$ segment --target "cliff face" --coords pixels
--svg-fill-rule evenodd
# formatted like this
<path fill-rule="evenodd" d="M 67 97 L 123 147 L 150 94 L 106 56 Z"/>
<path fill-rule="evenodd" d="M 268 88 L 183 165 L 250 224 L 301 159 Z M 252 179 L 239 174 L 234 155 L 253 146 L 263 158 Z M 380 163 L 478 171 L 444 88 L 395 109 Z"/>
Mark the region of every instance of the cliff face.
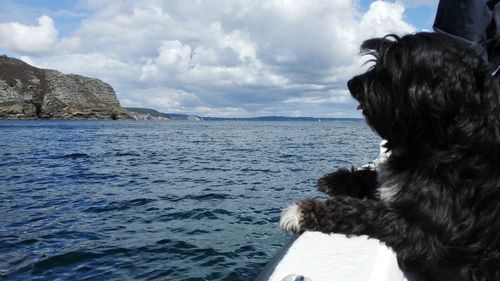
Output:
<path fill-rule="evenodd" d="M 17 59 L 1 56 L 0 61 L 0 118 L 15 119 L 32 119 L 43 118 L 66 119 L 132 119 L 128 112 L 121 107 L 114 91 L 110 85 L 100 80 L 72 74 L 67 75 L 55 70 L 39 69 Z"/>

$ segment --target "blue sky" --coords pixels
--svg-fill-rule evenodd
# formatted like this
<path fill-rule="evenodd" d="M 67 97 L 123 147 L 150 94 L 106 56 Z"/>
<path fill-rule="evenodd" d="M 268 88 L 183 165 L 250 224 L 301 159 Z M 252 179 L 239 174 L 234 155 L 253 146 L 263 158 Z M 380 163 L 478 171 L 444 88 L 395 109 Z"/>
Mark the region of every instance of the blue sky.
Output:
<path fill-rule="evenodd" d="M 422 0 L 406 1 L 302 0 L 171 0 L 167 1 L 149 0 L 140 1 L 124 0 L 59 0 L 0 0 L 0 52 L 19 58 L 39 67 L 56 69 L 65 73 L 76 73 L 98 78 L 111 84 L 116 91 L 122 105 L 153 108 L 165 112 L 186 113 L 207 116 L 251 116 L 274 115 L 332 117 L 359 117 L 355 102 L 348 93 L 345 84 L 348 79 L 363 70 L 362 63 L 366 60 L 358 55 L 359 44 L 366 39 L 391 33 L 402 34 L 431 29 L 438 1 Z"/>

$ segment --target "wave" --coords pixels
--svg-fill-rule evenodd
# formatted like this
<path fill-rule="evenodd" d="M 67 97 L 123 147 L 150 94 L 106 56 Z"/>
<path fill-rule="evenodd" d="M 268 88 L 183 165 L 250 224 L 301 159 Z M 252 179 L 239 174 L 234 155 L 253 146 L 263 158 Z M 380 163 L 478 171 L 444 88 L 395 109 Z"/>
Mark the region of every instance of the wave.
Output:
<path fill-rule="evenodd" d="M 229 199 L 233 197 L 229 194 L 225 194 L 209 193 L 210 194 L 194 195 L 187 195 L 183 197 L 183 199 L 200 200 L 198 201 L 211 200 L 220 200 Z"/>
<path fill-rule="evenodd" d="M 60 159 L 78 159 L 87 158 L 91 158 L 91 157 L 89 154 L 85 153 L 76 152 L 78 153 L 73 153 L 65 154 L 61 156 L 56 156 L 53 158 Z"/>
<path fill-rule="evenodd" d="M 129 208 L 143 206 L 153 202 L 157 201 L 157 199 L 142 198 L 138 198 L 138 199 L 127 200 L 123 201 L 115 202 L 117 201 L 111 202 L 103 206 L 93 206 L 86 209 L 85 208 L 85 212 L 92 212 L 97 213 L 104 212 L 117 211 L 129 209 Z"/>
<path fill-rule="evenodd" d="M 179 211 L 159 216 L 157 219 L 161 221 L 167 221 L 183 219 L 201 220 L 205 219 L 206 220 L 214 220 L 221 219 L 220 215 L 221 216 L 230 216 L 234 214 L 229 211 L 222 209 L 207 210 L 207 209 L 198 208 L 193 210 L 183 211 Z"/>

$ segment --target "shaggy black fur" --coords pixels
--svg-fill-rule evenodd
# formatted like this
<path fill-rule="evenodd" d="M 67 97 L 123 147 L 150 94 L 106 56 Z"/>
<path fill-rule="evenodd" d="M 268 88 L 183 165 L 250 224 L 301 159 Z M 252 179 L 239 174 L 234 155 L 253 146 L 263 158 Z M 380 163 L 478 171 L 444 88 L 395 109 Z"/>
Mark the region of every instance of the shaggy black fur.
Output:
<path fill-rule="evenodd" d="M 351 171 L 343 169 L 327 175 L 318 181 L 319 189 L 333 196 L 325 202 L 309 199 L 298 203 L 302 216 L 298 231 L 311 230 L 369 236 L 383 241 L 396 252 L 401 268 L 421 280 L 500 280 L 500 91 L 498 83 L 490 74 L 480 58 L 466 46 L 443 35 L 432 33 L 419 33 L 402 37 L 390 36 L 368 40 L 363 43 L 362 50 L 374 56 L 375 65 L 365 73 L 351 79 L 347 84 L 352 95 L 359 102 L 368 123 L 380 136 L 388 141 L 386 146 L 392 154 L 386 162 L 374 170 Z"/>
<path fill-rule="evenodd" d="M 376 199 L 378 195 L 377 192 L 377 176 L 376 172 L 369 168 L 358 169 L 352 168 L 350 170 L 342 168 L 334 172 L 325 175 L 317 181 L 318 190 L 323 192 L 331 196 L 345 195 L 358 198 L 365 198 Z"/>

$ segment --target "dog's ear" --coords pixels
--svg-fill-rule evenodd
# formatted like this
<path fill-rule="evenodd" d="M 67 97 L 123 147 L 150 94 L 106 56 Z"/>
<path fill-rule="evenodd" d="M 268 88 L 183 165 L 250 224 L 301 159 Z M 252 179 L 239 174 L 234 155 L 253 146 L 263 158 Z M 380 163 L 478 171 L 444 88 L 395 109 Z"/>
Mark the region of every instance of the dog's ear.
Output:
<path fill-rule="evenodd" d="M 396 65 L 388 66 L 395 60 L 391 54 L 391 47 L 395 45 L 400 38 L 395 35 L 390 35 L 380 38 L 374 38 L 364 41 L 361 46 L 360 50 L 363 55 L 369 55 L 373 57 L 365 63 L 374 63 L 370 70 L 363 74 L 353 78 L 349 89 L 353 97 L 358 100 L 368 123 L 383 139 L 390 139 L 394 128 L 393 124 L 395 120 L 394 111 L 394 103 L 395 99 L 393 90 L 395 73 L 400 73 L 401 71 L 394 69 L 401 67 Z"/>
<path fill-rule="evenodd" d="M 390 34 L 382 38 L 375 38 L 369 39 L 363 42 L 360 48 L 360 53 L 363 55 L 372 55 L 374 58 L 373 62 L 375 62 L 386 53 L 386 51 L 398 41 L 399 37 L 395 35 Z"/>
<path fill-rule="evenodd" d="M 471 77 L 475 80 L 476 88 L 472 88 L 468 91 L 464 91 L 465 96 L 461 107 L 451 127 L 449 129 L 451 134 L 455 135 L 460 138 L 481 143 L 487 143 L 491 144 L 500 142 L 500 82 L 492 76 L 487 70 L 482 69 L 478 69 Z"/>
<path fill-rule="evenodd" d="M 408 136 L 417 139 L 420 135 L 423 142 L 440 144 L 463 142 L 469 143 L 474 142 L 482 143 L 492 141 L 496 142 L 500 141 L 500 90 L 499 83 L 489 72 L 483 61 L 472 49 L 447 37 L 429 34 L 424 34 L 422 39 L 416 42 L 401 40 L 406 48 L 411 48 L 412 52 L 405 64 L 411 67 L 411 71 L 405 70 L 405 75 L 409 75 L 406 98 L 408 114 L 404 113 L 400 115 L 403 120 L 406 115 L 405 124 L 411 128 Z M 414 122 L 409 120 L 419 120 Z"/>

